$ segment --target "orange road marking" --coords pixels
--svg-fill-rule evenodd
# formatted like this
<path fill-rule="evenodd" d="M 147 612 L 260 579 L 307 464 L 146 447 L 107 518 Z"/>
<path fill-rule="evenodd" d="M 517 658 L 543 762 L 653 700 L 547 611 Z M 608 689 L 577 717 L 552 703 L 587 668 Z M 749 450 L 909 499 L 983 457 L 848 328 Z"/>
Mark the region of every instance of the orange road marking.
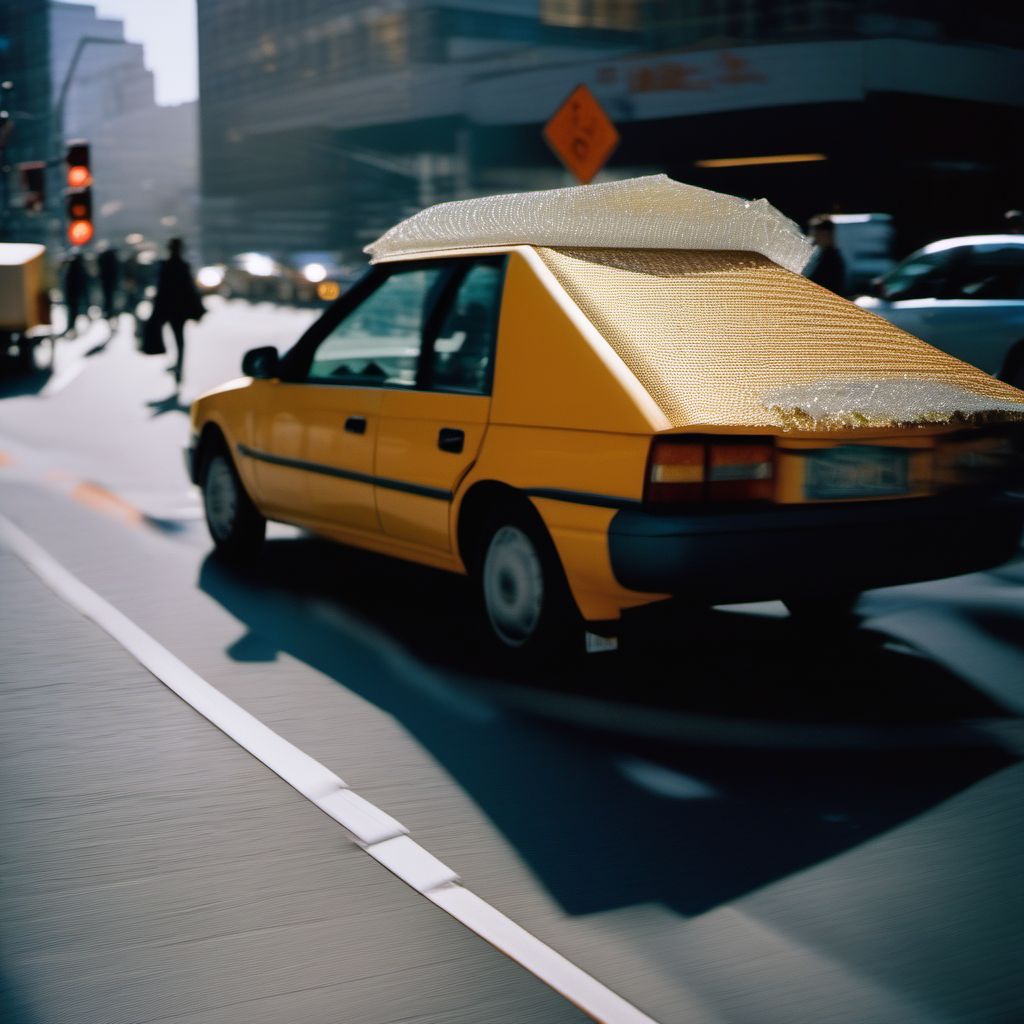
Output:
<path fill-rule="evenodd" d="M 133 525 L 139 525 L 143 523 L 144 517 L 140 511 L 128 502 L 98 485 L 86 481 L 75 486 L 71 492 L 71 497 L 82 504 Z"/>

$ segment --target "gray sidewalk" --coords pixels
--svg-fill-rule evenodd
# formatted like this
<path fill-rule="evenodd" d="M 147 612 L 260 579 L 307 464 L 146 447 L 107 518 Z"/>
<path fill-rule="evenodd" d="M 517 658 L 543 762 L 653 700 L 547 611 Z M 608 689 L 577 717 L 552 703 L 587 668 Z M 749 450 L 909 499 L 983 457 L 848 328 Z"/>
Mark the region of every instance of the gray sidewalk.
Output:
<path fill-rule="evenodd" d="M 63 604 L 6 550 L 0 548 L 0 819 L 3 835 L 0 844 L 0 1017 L 29 1024 L 173 1021 L 208 1022 L 308 1022 L 467 1021 L 551 1022 L 582 1019 L 570 1005 L 377 866 L 332 822 L 153 679 L 107 636 Z"/>

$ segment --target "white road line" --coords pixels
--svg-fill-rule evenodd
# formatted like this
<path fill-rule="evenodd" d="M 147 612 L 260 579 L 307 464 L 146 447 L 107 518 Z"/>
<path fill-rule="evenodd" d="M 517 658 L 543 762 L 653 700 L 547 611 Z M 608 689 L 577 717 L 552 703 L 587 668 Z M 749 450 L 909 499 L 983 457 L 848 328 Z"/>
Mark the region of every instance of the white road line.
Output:
<path fill-rule="evenodd" d="M 61 565 L 45 549 L 4 516 L 0 515 L 0 536 L 14 553 L 66 602 L 109 634 L 167 687 L 351 833 L 367 853 L 411 887 L 596 1020 L 608 1024 L 655 1024 L 655 1021 L 460 884 L 457 874 L 409 837 L 403 825 L 351 790 L 336 774 L 288 742 L 204 680 L 149 635 Z"/>

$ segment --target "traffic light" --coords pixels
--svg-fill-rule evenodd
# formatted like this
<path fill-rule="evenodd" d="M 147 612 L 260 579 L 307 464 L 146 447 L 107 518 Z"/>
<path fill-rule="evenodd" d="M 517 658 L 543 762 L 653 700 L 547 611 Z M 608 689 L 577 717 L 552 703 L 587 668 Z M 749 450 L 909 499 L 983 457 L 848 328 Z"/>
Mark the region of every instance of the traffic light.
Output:
<path fill-rule="evenodd" d="M 23 207 L 27 213 L 41 213 L 45 206 L 45 192 L 46 164 L 41 161 L 36 162 L 26 162 L 18 165 L 24 198 Z"/>
<path fill-rule="evenodd" d="M 68 142 L 66 152 L 67 176 L 66 180 L 68 188 L 76 189 L 89 187 L 92 183 L 92 179 L 90 167 L 90 150 L 88 142 L 81 140 Z"/>
<path fill-rule="evenodd" d="M 67 144 L 65 161 L 67 166 L 66 180 L 67 184 L 66 201 L 66 210 L 68 219 L 67 238 L 72 245 L 85 245 L 92 239 L 94 232 L 92 217 L 91 174 L 89 158 L 89 144 L 81 139 Z"/>

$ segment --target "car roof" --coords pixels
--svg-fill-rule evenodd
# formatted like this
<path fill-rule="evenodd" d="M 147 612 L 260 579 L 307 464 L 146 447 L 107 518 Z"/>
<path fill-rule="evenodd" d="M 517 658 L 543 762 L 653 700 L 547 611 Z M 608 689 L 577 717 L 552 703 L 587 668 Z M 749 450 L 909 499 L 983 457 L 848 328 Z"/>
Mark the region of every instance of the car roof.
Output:
<path fill-rule="evenodd" d="M 521 245 L 590 248 L 685 250 L 756 251 L 789 270 L 801 271 L 814 249 L 797 225 L 763 199 L 749 200 L 677 182 L 661 174 L 572 187 L 459 200 L 430 207 L 397 224 L 365 249 L 375 264 L 399 256 L 413 256 L 455 248 Z"/>
<path fill-rule="evenodd" d="M 1006 234 L 991 234 L 987 235 L 980 235 L 964 236 L 940 240 L 931 243 L 918 250 L 918 254 L 929 254 L 946 250 L 952 248 L 985 244 L 1005 244 L 1015 246 L 1024 246 L 1024 235 Z"/>

